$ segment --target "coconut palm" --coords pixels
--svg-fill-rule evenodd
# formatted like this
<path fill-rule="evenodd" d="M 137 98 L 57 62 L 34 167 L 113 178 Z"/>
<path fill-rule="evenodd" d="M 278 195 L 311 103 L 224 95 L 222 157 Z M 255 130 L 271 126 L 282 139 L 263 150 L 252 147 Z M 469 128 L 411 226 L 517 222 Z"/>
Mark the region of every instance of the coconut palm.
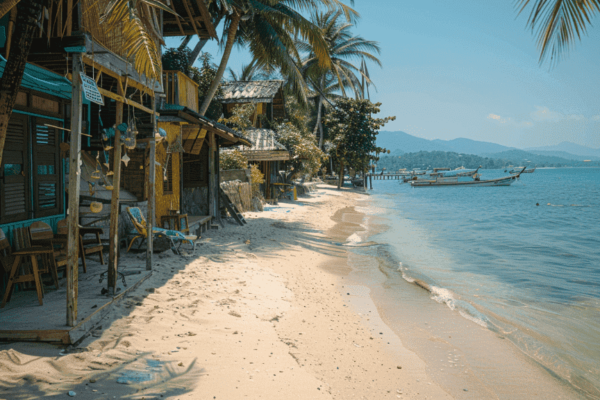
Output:
<path fill-rule="evenodd" d="M 230 81 L 246 81 L 263 80 L 270 79 L 273 74 L 267 69 L 259 64 L 259 62 L 254 58 L 249 64 L 245 64 L 241 66 L 241 70 L 238 75 L 231 67 L 228 69 Z"/>
<path fill-rule="evenodd" d="M 353 35 L 351 31 L 352 23 L 341 18 L 343 14 L 338 10 L 330 10 L 326 12 L 315 12 L 312 17 L 314 24 L 318 26 L 327 44 L 327 51 L 332 63 L 327 68 L 320 64 L 314 48 L 306 40 L 299 40 L 295 43 L 298 50 L 306 55 L 302 62 L 303 72 L 315 91 L 319 92 L 319 99 L 317 105 L 317 118 L 314 130 L 315 135 L 320 130 L 320 137 L 319 142 L 321 147 L 323 142 L 323 130 L 321 124 L 321 117 L 323 105 L 327 99 L 327 93 L 334 93 L 333 89 L 339 89 L 344 97 L 347 89 L 352 90 L 358 98 L 364 98 L 364 88 L 372 83 L 367 72 L 365 60 L 369 60 L 381 66 L 381 62 L 373 53 L 380 54 L 380 48 L 376 42 L 366 40 L 362 37 Z M 361 61 L 361 66 L 357 67 L 352 61 Z M 361 77 L 360 81 L 357 75 Z"/>
<path fill-rule="evenodd" d="M 520 0 L 518 4 L 518 12 L 521 13 L 531 5 L 532 7 L 527 23 L 536 37 L 540 51 L 540 63 L 548 57 L 554 63 L 564 56 L 572 46 L 575 39 L 580 40 L 582 35 L 586 34 L 588 26 L 591 26 L 591 20 L 600 10 L 600 0 Z"/>
<path fill-rule="evenodd" d="M 337 0 L 216 0 L 217 5 L 227 14 L 224 24 L 222 39 L 223 53 L 215 80 L 208 91 L 199 113 L 204 114 L 216 92 L 217 88 L 223 77 L 234 43 L 248 47 L 254 58 L 270 65 L 276 65 L 280 71 L 299 86 L 303 86 L 303 77 L 297 62 L 299 55 L 294 45 L 294 39 L 296 35 L 309 43 L 314 49 L 318 63 L 325 67 L 329 66 L 330 62 L 325 43 L 318 29 L 300 13 L 313 11 L 321 6 L 334 7 L 341 10 L 349 19 L 358 15 L 354 10 Z"/>

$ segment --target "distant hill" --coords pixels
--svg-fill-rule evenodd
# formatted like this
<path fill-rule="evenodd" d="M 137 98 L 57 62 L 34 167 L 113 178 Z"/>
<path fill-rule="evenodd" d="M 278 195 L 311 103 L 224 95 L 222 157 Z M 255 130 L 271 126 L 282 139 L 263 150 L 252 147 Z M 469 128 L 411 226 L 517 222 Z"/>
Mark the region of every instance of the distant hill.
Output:
<path fill-rule="evenodd" d="M 557 145 L 537 147 L 527 148 L 523 150 L 528 151 L 560 151 L 569 153 L 574 155 L 590 157 L 600 157 L 600 149 L 594 149 L 589 147 L 583 146 L 570 142 L 563 142 Z"/>
<path fill-rule="evenodd" d="M 600 157 L 594 156 L 586 156 L 576 155 L 563 151 L 553 151 L 531 150 L 526 150 L 531 153 L 543 156 L 549 156 L 558 157 L 570 160 L 581 161 L 587 160 L 596 161 L 600 161 Z"/>
<path fill-rule="evenodd" d="M 387 131 L 381 131 L 377 137 L 377 145 L 385 148 L 398 155 L 423 151 L 446 151 L 488 157 L 492 154 L 503 153 L 509 151 L 527 151 L 529 155 L 519 154 L 520 159 L 535 159 L 540 163 L 562 163 L 566 160 L 573 161 L 582 161 L 586 159 L 594 161 L 600 161 L 600 150 L 578 145 L 570 142 L 564 142 L 558 145 L 530 148 L 522 150 L 493 143 L 463 138 L 459 138 L 451 140 L 430 140 L 417 137 L 402 131 L 393 132 Z M 548 159 L 539 159 L 533 155 L 551 157 Z"/>
<path fill-rule="evenodd" d="M 451 140 L 441 140 L 437 139 L 432 141 L 432 142 L 441 144 L 452 149 L 454 152 L 470 154 L 481 155 L 487 153 L 494 153 L 516 149 L 510 147 L 488 142 L 480 141 L 464 138 L 458 138 Z"/>
<path fill-rule="evenodd" d="M 540 155 L 525 151 L 516 149 L 495 153 L 490 153 L 483 155 L 490 158 L 505 160 L 510 160 L 513 165 L 519 164 L 520 165 L 559 166 L 574 166 L 584 163 L 569 159 L 554 156 Z"/>
<path fill-rule="evenodd" d="M 452 151 L 451 148 L 429 140 L 416 137 L 401 131 L 392 132 L 386 131 L 380 131 L 377 137 L 377 146 L 385 148 L 394 152 L 400 150 L 405 153 L 424 151 Z"/>

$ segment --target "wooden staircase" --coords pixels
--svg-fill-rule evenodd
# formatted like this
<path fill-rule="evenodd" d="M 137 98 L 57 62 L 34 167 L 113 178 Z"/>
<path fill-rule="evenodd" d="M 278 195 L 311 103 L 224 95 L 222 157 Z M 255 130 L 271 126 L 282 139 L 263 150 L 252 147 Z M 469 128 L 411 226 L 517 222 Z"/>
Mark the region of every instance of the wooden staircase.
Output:
<path fill-rule="evenodd" d="M 219 194 L 229 213 L 237 221 L 240 226 L 248 223 L 243 216 L 234 203 L 232 203 L 228 195 L 224 192 L 222 188 L 219 188 Z"/>

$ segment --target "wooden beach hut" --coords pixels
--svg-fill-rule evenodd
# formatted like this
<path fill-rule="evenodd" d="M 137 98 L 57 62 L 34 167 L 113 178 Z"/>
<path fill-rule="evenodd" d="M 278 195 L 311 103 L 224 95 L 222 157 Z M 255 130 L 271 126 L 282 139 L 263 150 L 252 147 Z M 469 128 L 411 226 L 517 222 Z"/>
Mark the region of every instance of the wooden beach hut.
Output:
<path fill-rule="evenodd" d="M 2 167 L 8 162 L 12 177 L 0 183 L 1 193 L 8 193 L 2 200 L 2 211 L 7 201 L 22 195 L 31 200 L 10 208 L 0 221 L 10 236 L 15 224 L 24 224 L 40 218 L 49 223 L 56 235 L 56 221 L 67 217 L 66 242 L 66 303 L 56 305 L 55 296 L 47 296 L 42 307 L 28 307 L 26 315 L 14 306 L 20 302 L 14 299 L 0 313 L 0 339 L 58 341 L 72 344 L 94 325 L 95 316 L 148 276 L 152 268 L 152 239 L 148 240 L 145 272 L 129 278 L 128 289 L 117 284 L 125 276 L 118 272 L 119 236 L 119 216 L 123 203 L 119 189 L 131 173 L 142 182 L 148 203 L 148 230 L 156 225 L 156 168 L 146 168 L 156 165 L 157 143 L 161 137 L 158 124 L 157 99 L 164 90 L 161 80 L 151 79 L 137 72 L 128 53 L 128 46 L 122 33 L 105 29 L 98 21 L 109 0 L 82 0 L 77 2 L 58 2 L 59 6 L 46 8 L 28 56 L 30 83 L 26 74 L 13 115 L 16 127 L 26 125 L 30 133 L 29 139 L 36 156 L 24 161 L 31 153 L 23 142 L 19 155 L 18 142 L 7 140 Z M 91 164 L 98 169 L 89 174 L 101 175 L 97 186 L 110 191 L 110 199 L 103 199 L 104 205 L 110 209 L 108 267 L 104 267 L 108 296 L 91 307 L 78 308 L 78 300 L 85 300 L 89 287 L 79 287 L 78 265 L 81 224 L 80 206 L 86 204 L 81 195 L 82 179 L 72 179 L 86 174 L 84 169 Z M 196 34 L 203 40 L 216 36 L 213 23 L 216 14 L 209 12 L 204 1 L 174 0 L 169 4 L 179 15 L 168 15 L 159 10 L 150 22 L 155 25 L 147 32 L 158 48 L 164 37 Z M 6 34 L 0 43 L 6 59 L 14 24 L 15 9 L 0 20 L 0 30 Z M 134 164 L 128 154 L 143 150 L 146 161 L 134 172 L 121 167 Z M 59 322 L 58 314 L 66 310 L 66 324 Z M 167 132 L 166 141 L 170 143 L 178 136 Z M 47 314 L 52 316 L 52 326 L 44 326 Z M 114 128 L 127 123 L 124 133 Z M 107 131 L 114 130 L 107 141 Z M 159 158 L 164 153 L 158 148 Z M 11 188 L 5 182 L 15 183 Z M 9 134 L 19 131 L 15 127 Z M 128 143 L 129 150 L 122 145 Z"/>
<path fill-rule="evenodd" d="M 222 95 L 219 99 L 223 106 L 223 112 L 226 117 L 231 116 L 233 110 L 237 105 L 251 103 L 256 105 L 255 111 L 251 118 L 254 129 L 249 132 L 249 140 L 253 143 L 252 146 L 245 146 L 240 149 L 249 162 L 257 164 L 261 172 L 265 177 L 265 183 L 260 186 L 265 199 L 270 200 L 273 196 L 273 183 L 277 182 L 278 174 L 282 163 L 289 160 L 290 156 L 286 148 L 276 140 L 276 132 L 266 128 L 265 119 L 271 121 L 285 118 L 285 106 L 283 92 L 283 80 L 263 80 L 261 81 L 243 81 L 227 82 L 222 85 Z"/>

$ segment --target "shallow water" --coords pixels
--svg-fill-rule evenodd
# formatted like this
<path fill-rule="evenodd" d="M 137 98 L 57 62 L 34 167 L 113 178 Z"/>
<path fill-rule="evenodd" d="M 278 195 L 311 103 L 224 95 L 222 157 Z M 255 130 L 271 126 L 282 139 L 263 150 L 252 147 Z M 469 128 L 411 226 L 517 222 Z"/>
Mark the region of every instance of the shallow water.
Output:
<path fill-rule="evenodd" d="M 381 243 L 378 247 L 353 248 L 355 259 L 378 260 L 378 268 L 387 275 L 429 289 L 428 300 L 445 305 L 447 309 L 510 341 L 559 381 L 567 382 L 587 397 L 600 399 L 600 169 L 538 169 L 532 174 L 523 175 L 518 182 L 509 187 L 468 187 L 414 188 L 396 181 L 376 181 L 370 200 L 357 210 L 374 215 L 388 228 L 375 234 L 366 233 L 350 237 L 349 247 L 355 247 L 361 240 Z M 506 175 L 501 171 L 482 171 L 484 179 Z M 400 285 L 394 290 L 406 292 L 406 288 Z"/>

